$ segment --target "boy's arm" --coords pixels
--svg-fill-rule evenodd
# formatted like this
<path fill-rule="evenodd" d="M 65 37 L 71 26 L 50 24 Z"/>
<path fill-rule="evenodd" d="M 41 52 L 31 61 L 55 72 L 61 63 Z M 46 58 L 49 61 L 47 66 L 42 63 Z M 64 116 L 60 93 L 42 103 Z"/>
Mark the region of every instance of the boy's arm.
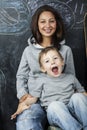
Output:
<path fill-rule="evenodd" d="M 87 92 L 83 92 L 84 95 L 87 96 Z"/>

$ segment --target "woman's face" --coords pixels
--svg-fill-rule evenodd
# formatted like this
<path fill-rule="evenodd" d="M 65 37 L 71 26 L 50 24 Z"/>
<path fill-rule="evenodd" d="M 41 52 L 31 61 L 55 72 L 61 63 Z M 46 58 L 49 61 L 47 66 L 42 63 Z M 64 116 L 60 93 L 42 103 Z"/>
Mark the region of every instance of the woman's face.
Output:
<path fill-rule="evenodd" d="M 44 11 L 44 12 L 40 14 L 38 21 L 38 26 L 39 30 L 42 35 L 43 39 L 45 37 L 53 37 L 51 36 L 55 33 L 56 29 L 56 20 L 54 16 L 51 12 L 47 11 Z"/>

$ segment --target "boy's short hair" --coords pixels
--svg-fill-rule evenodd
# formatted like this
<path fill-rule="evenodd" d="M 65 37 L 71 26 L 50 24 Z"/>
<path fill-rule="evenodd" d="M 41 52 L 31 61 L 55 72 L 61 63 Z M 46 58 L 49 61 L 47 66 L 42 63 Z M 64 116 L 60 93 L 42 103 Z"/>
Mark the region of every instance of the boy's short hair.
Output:
<path fill-rule="evenodd" d="M 42 50 L 39 54 L 39 64 L 41 68 L 42 64 L 41 60 L 44 54 L 46 54 L 50 51 L 52 50 L 57 52 L 61 60 L 63 60 L 63 58 L 59 51 L 58 50 L 58 49 L 52 46 L 51 47 L 47 47 Z"/>

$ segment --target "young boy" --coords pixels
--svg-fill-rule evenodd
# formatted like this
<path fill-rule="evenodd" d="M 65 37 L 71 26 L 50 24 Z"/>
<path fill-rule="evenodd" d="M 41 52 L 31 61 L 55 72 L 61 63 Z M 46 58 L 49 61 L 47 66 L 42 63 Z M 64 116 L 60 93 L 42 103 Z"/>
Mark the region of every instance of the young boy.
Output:
<path fill-rule="evenodd" d="M 61 55 L 56 48 L 52 47 L 47 47 L 40 52 L 39 58 L 39 62 L 43 77 L 43 78 L 40 77 L 36 78 L 36 79 L 33 86 L 30 86 L 36 89 L 31 89 L 30 94 L 33 96 L 38 97 L 35 99 L 39 98 L 41 105 L 47 112 L 47 117 L 50 125 L 58 126 L 63 129 L 66 130 L 81 130 L 82 128 L 85 130 L 87 130 L 87 94 L 84 89 L 76 78 L 72 75 L 63 73 L 64 65 L 64 61 Z M 36 88 L 34 87 L 33 87 L 35 84 Z"/>

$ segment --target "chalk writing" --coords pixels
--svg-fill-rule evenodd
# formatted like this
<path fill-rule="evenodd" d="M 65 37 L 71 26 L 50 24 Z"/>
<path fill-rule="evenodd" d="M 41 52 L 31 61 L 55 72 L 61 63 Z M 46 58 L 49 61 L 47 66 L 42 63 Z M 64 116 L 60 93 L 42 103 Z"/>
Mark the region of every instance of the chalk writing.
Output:
<path fill-rule="evenodd" d="M 29 21 L 30 17 L 29 14 L 30 14 L 28 9 L 27 8 L 26 3 L 25 5 L 22 1 L 16 0 L 15 1 L 9 0 L 3 0 L 5 1 L 1 1 L 0 4 L 0 34 L 8 35 L 9 33 L 9 35 L 16 34 L 22 34 L 28 30 L 29 28 L 29 23 L 30 19 Z"/>

